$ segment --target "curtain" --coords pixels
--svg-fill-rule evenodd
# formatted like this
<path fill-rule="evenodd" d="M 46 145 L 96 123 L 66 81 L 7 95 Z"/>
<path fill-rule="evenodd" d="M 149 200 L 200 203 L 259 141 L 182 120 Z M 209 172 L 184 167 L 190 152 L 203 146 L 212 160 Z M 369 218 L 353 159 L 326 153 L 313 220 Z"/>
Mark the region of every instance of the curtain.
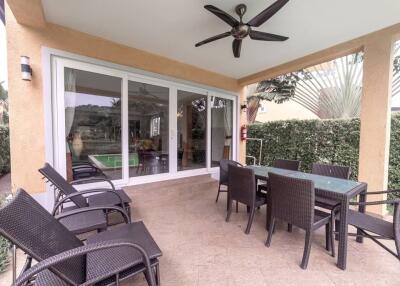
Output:
<path fill-rule="evenodd" d="M 65 135 L 67 139 L 71 133 L 71 129 L 73 124 L 75 112 L 76 96 L 76 71 L 72 69 L 66 67 L 65 72 L 65 127 Z M 70 151 L 69 146 L 67 143 L 67 150 L 68 154 Z"/>
<path fill-rule="evenodd" d="M 233 117 L 233 113 L 232 115 L 233 109 L 233 101 L 231 100 L 223 99 L 224 105 L 224 121 L 225 137 L 225 141 L 224 145 L 226 150 L 224 150 L 224 153 L 227 152 L 228 157 L 231 158 L 232 148 L 232 135 L 233 129 L 232 131 Z"/>
<path fill-rule="evenodd" d="M 233 102 L 230 100 L 225 99 L 224 102 L 225 102 L 224 107 L 224 116 L 225 122 L 224 126 L 225 130 L 225 144 L 226 146 L 230 146 L 232 144 L 230 144 L 232 136 L 232 127 L 233 121 L 232 123 Z"/>

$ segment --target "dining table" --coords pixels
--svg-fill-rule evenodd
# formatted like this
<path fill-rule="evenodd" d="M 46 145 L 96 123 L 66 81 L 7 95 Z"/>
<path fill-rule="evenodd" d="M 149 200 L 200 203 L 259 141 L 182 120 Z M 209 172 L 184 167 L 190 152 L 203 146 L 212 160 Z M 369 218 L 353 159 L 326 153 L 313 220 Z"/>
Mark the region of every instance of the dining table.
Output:
<path fill-rule="evenodd" d="M 340 215 L 338 237 L 339 235 L 338 256 L 337 265 L 340 269 L 345 270 L 347 261 L 348 235 L 348 218 L 349 202 L 358 196 L 361 203 L 366 201 L 367 183 L 319 175 L 307 173 L 299 171 L 295 171 L 266 166 L 253 165 L 245 167 L 254 170 L 255 179 L 265 181 L 268 183 L 268 173 L 273 173 L 290 177 L 310 180 L 314 182 L 315 196 L 337 201 L 340 206 Z M 271 213 L 271 203 L 270 196 L 267 191 L 267 202 L 266 223 L 267 231 L 269 228 Z M 360 205 L 357 210 L 363 213 L 365 212 L 365 206 Z M 363 241 L 361 236 L 357 236 L 357 242 L 362 243 Z M 360 230 L 357 230 L 357 234 L 361 234 Z"/>

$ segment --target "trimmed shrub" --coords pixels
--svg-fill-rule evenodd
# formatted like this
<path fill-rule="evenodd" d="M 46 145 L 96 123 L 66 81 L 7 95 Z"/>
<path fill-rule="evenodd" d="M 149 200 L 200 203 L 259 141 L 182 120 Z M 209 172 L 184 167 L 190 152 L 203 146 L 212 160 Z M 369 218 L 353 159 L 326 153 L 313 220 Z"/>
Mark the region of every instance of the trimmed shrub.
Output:
<path fill-rule="evenodd" d="M 388 186 L 389 189 L 400 189 L 400 114 L 392 115 L 391 126 L 391 131 L 389 163 L 389 167 Z M 392 198 L 395 196 L 391 193 L 388 198 Z"/>
<path fill-rule="evenodd" d="M 0 273 L 5 271 L 10 262 L 10 249 L 11 245 L 9 241 L 3 237 L 1 235 L 0 238 Z M 7 195 L 3 194 L 1 195 L 0 196 L 0 207 L 4 206 L 2 205 L 6 203 L 7 203 Z"/>
<path fill-rule="evenodd" d="M 357 180 L 358 166 L 359 142 L 359 129 L 360 123 L 359 119 L 352 119 L 350 120 L 298 120 L 276 121 L 263 124 L 257 124 L 249 126 L 248 133 L 249 137 L 263 139 L 263 147 L 261 161 L 261 165 L 271 165 L 275 159 L 296 159 L 302 161 L 301 170 L 310 173 L 313 162 L 320 162 L 351 166 L 353 171 L 352 178 Z M 259 142 L 253 141 L 247 142 L 247 155 L 255 156 L 258 160 L 260 146 Z"/>
<path fill-rule="evenodd" d="M 9 127 L 7 126 L 3 126 L 5 127 L 0 126 L 0 176 L 9 172 L 10 170 L 10 154 L 9 135 Z"/>
<path fill-rule="evenodd" d="M 352 179 L 357 180 L 358 172 L 360 128 L 360 120 L 357 118 L 346 120 L 297 120 L 277 121 L 260 124 L 250 125 L 248 129 L 248 138 L 263 138 L 263 146 L 261 162 L 262 165 L 271 165 L 274 159 L 282 158 L 285 159 L 296 159 L 302 161 L 301 170 L 307 172 L 311 171 L 312 162 L 319 162 L 350 166 L 352 169 Z M 391 137 L 389 167 L 389 176 L 388 180 L 390 189 L 400 188 L 400 113 L 392 115 L 391 126 Z M 256 157 L 258 162 L 260 146 L 259 142 L 253 141 L 247 141 L 247 155 Z M 252 163 L 250 159 L 248 163 Z"/>

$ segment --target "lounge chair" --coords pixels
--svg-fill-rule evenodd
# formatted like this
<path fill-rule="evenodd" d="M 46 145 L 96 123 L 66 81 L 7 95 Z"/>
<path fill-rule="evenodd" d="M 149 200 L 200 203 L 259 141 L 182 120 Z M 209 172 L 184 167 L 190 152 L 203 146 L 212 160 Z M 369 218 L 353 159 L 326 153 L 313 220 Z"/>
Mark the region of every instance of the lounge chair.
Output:
<path fill-rule="evenodd" d="M 18 190 L 13 199 L 0 210 L 0 234 L 9 240 L 27 254 L 28 258 L 21 273 L 13 285 L 18 286 L 27 285 L 30 281 L 33 285 L 116 285 L 120 282 L 140 273 L 144 273 L 149 285 L 152 286 L 159 285 L 160 278 L 158 258 L 163 254 L 142 222 L 130 223 L 118 226 L 110 230 L 96 234 L 88 238 L 85 246 L 73 233 L 68 230 L 30 196 L 23 190 Z M 36 260 L 38 263 L 32 266 L 32 259 Z"/>
<path fill-rule="evenodd" d="M 66 181 L 50 164 L 46 163 L 43 168 L 39 169 L 39 171 L 52 185 L 56 191 L 55 202 L 53 213 L 56 214 L 60 210 L 62 211 L 85 207 L 114 206 L 121 207 L 126 210 L 129 216 L 131 213 L 130 208 L 131 200 L 127 194 L 121 189 L 116 189 L 110 180 L 103 178 L 91 178 L 79 180 L 79 183 L 84 183 L 104 182 L 110 185 L 110 189 L 103 188 L 80 191 L 74 188 L 74 186 Z M 75 206 L 64 208 L 64 203 L 72 202 Z"/>

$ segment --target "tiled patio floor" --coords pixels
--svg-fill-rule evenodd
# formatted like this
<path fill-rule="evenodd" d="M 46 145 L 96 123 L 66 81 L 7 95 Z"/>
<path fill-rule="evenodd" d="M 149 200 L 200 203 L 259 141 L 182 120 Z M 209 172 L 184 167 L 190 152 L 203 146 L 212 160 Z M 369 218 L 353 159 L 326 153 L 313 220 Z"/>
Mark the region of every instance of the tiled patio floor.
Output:
<path fill-rule="evenodd" d="M 265 248 L 264 243 L 266 238 L 265 223 L 265 207 L 258 211 L 250 234 L 246 236 L 243 232 L 247 222 L 246 207 L 241 206 L 238 214 L 233 213 L 229 223 L 225 222 L 226 195 L 222 194 L 219 203 L 215 203 L 217 182 L 205 177 L 184 180 L 174 184 L 170 183 L 155 184 L 139 187 L 132 187 L 125 189 L 133 197 L 133 220 L 143 220 L 164 253 L 161 259 L 161 281 L 163 286 L 189 285 L 202 286 L 249 285 L 253 286 L 266 285 L 400 285 L 400 262 L 369 241 L 359 245 L 350 237 L 347 270 L 343 271 L 336 267 L 335 260 L 324 250 L 324 230 L 319 231 L 315 238 L 307 271 L 298 267 L 302 257 L 304 233 L 294 227 L 293 233 L 287 233 L 283 224 L 279 226 L 273 238 L 271 248 Z M 141 276 L 124 283 L 124 285 L 147 285 Z"/>

